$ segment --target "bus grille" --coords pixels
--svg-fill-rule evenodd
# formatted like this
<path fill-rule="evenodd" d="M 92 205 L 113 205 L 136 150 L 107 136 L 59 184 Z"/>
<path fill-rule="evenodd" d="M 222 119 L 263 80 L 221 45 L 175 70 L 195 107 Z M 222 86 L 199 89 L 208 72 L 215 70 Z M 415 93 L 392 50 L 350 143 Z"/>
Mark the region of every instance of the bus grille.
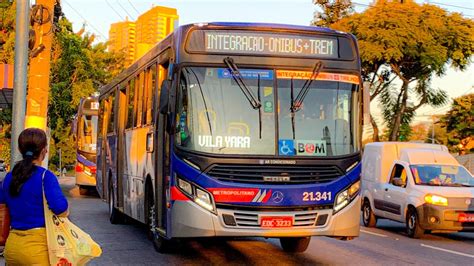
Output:
<path fill-rule="evenodd" d="M 328 214 L 318 215 L 318 212 L 312 211 L 307 211 L 305 212 L 276 213 L 271 213 L 272 216 L 290 215 L 294 217 L 293 227 L 307 227 L 324 226 L 326 223 L 328 218 Z M 236 211 L 223 215 L 224 221 L 227 225 L 230 225 L 240 227 L 261 227 L 259 220 L 259 216 L 266 216 L 270 213 L 254 212 L 248 212 Z M 225 222 L 228 215 L 233 216 L 235 222 L 231 224 Z"/>
<path fill-rule="evenodd" d="M 277 183 L 281 184 L 306 183 L 325 183 L 330 182 L 342 176 L 343 172 L 336 166 L 326 165 L 313 165 L 309 166 L 303 165 L 264 165 L 216 165 L 206 172 L 208 175 L 220 181 L 244 183 L 262 183 L 273 184 Z"/>

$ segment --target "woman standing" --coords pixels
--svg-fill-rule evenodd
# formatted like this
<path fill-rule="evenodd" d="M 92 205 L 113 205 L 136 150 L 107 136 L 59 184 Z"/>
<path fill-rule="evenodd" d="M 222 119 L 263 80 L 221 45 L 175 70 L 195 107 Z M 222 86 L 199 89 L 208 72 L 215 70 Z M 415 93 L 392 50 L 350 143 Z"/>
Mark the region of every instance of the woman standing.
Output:
<path fill-rule="evenodd" d="M 11 225 L 11 230 L 6 243 L 4 255 L 7 265 L 49 265 L 48 250 L 46 235 L 45 222 L 43 206 L 43 187 L 47 203 L 49 207 L 56 215 L 63 216 L 68 216 L 68 203 L 60 188 L 57 178 L 53 173 L 40 166 L 47 153 L 47 137 L 43 130 L 34 128 L 30 128 L 23 131 L 20 135 L 18 141 L 23 160 L 16 163 L 11 173 L 8 173 L 0 190 L 0 202 L 6 203 L 10 213 Z"/>

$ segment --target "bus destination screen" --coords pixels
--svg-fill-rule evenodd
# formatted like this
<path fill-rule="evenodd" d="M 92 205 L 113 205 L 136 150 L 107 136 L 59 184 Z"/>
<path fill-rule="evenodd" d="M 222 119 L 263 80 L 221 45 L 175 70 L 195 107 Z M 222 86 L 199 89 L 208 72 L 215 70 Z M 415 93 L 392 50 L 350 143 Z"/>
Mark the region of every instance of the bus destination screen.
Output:
<path fill-rule="evenodd" d="M 284 56 L 303 56 L 317 58 L 338 58 L 338 40 L 336 37 L 320 36 L 315 37 L 304 35 L 244 31 L 197 30 L 192 32 L 191 38 L 188 47 L 191 51 L 211 53 L 242 54 Z"/>

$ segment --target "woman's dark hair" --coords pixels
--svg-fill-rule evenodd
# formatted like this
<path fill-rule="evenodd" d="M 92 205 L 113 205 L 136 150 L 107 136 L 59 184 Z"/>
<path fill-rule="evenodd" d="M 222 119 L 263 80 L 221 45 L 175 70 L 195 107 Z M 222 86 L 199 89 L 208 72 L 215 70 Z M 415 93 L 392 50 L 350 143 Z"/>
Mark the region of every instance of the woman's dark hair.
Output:
<path fill-rule="evenodd" d="M 9 189 L 11 196 L 18 196 L 24 183 L 30 178 L 36 168 L 32 161 L 38 159 L 41 155 L 41 153 L 47 144 L 47 138 L 45 133 L 43 130 L 36 128 L 28 128 L 21 132 L 18 139 L 18 147 L 24 159 L 16 163 L 12 171 L 12 180 Z"/>

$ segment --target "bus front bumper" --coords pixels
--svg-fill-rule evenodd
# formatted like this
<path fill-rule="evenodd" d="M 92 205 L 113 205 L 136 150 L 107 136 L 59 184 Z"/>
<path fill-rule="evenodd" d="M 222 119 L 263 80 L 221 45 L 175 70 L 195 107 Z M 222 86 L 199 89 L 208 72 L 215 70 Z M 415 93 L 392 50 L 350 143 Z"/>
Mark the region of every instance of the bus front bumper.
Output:
<path fill-rule="evenodd" d="M 171 228 L 171 237 L 183 238 L 188 237 L 292 237 L 319 236 L 346 237 L 356 237 L 359 235 L 360 219 L 360 196 L 357 196 L 353 201 L 338 213 L 334 214 L 332 209 L 327 209 L 304 211 L 261 211 L 255 210 L 217 209 L 217 215 L 205 210 L 195 203 L 191 201 L 175 201 L 172 207 Z M 274 217 L 289 216 L 293 217 L 293 226 L 280 228 L 264 228 L 260 226 L 261 218 L 270 216 Z"/>
<path fill-rule="evenodd" d="M 96 186 L 96 179 L 95 175 L 93 175 L 91 176 L 83 172 L 76 172 L 76 185 L 83 186 Z"/>

